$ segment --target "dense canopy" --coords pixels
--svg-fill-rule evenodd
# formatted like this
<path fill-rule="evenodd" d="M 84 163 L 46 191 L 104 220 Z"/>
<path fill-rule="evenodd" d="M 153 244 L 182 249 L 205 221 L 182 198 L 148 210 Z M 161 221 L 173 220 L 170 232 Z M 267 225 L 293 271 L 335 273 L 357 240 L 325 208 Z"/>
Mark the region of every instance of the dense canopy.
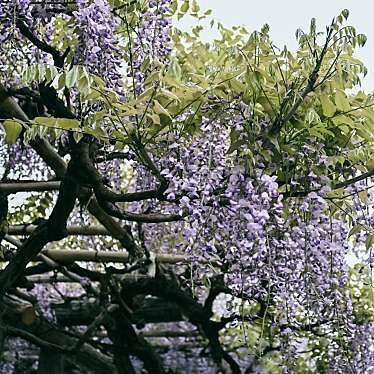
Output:
<path fill-rule="evenodd" d="M 211 17 L 211 11 L 201 11 L 197 0 L 89 0 L 55 1 L 14 0 L 0 3 L 0 335 L 1 373 L 236 373 L 374 373 L 373 229 L 374 225 L 374 96 L 359 90 L 367 69 L 354 56 L 355 48 L 364 46 L 366 38 L 347 23 L 349 12 L 345 9 L 320 33 L 312 19 L 309 31 L 297 30 L 298 50 L 279 49 L 269 38 L 269 27 L 250 33 L 243 27 L 226 28 L 218 22 L 221 37 L 209 44 L 200 38 L 201 25 L 187 34 L 173 24 L 185 15 L 200 20 Z"/>

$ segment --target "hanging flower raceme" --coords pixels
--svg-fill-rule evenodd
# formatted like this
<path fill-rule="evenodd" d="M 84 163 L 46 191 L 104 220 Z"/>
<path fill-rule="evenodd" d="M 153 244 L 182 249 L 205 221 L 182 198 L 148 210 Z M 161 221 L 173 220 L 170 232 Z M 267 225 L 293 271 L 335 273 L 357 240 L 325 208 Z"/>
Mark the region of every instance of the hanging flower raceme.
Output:
<path fill-rule="evenodd" d="M 13 38 L 16 31 L 16 24 L 18 19 L 24 21 L 26 25 L 32 28 L 35 22 L 35 21 L 31 13 L 33 9 L 33 6 L 30 0 L 17 0 L 15 1 L 3 2 L 0 7 L 0 42 L 4 43 L 8 42 L 11 38 Z"/>
<path fill-rule="evenodd" d="M 122 62 L 121 49 L 118 44 L 118 40 L 115 34 L 117 23 L 111 14 L 109 5 L 106 0 L 93 0 L 92 2 L 87 0 L 77 0 L 77 6 L 78 10 L 73 13 L 75 18 L 75 25 L 78 35 L 78 43 L 75 54 L 75 63 L 84 65 L 90 72 L 99 76 L 106 82 L 107 86 L 121 92 L 121 81 L 122 75 L 120 71 Z"/>
<path fill-rule="evenodd" d="M 308 145 L 299 156 L 305 157 L 306 174 L 292 180 L 292 185 L 303 186 L 313 190 L 303 198 L 284 199 L 275 177 L 264 173 L 266 161 L 261 157 L 260 144 L 251 147 L 255 161 L 254 167 L 248 169 L 244 159 L 234 154 L 228 154 L 228 130 L 234 128 L 234 124 L 203 119 L 199 134 L 194 139 L 182 138 L 167 148 L 169 152 L 156 161 L 162 170 L 162 174 L 170 183 L 165 195 L 171 206 L 164 205 L 165 212 L 188 213 L 186 219 L 180 222 L 145 226 L 146 245 L 152 250 L 187 254 L 195 263 L 193 274 L 195 281 L 201 282 L 202 277 L 213 274 L 210 266 L 201 266 L 201 262 L 214 263 L 215 270 L 224 273 L 226 281 L 234 295 L 252 300 L 271 301 L 273 307 L 268 312 L 275 328 L 282 332 L 279 342 L 285 365 L 285 370 L 292 370 L 300 345 L 294 335 L 294 331 L 309 325 L 321 325 L 322 333 L 333 337 L 337 326 L 345 337 L 352 333 L 352 307 L 347 288 L 348 267 L 346 261 L 348 250 L 348 226 L 340 216 L 332 217 L 325 197 L 330 191 L 327 178 L 316 175 L 317 169 L 309 170 L 311 156 L 315 157 L 318 168 L 326 168 L 326 158 L 318 145 Z M 145 179 L 142 175 L 139 182 L 144 184 Z M 313 147 L 319 151 L 311 153 Z M 347 347 L 339 346 L 341 350 Z"/>
<path fill-rule="evenodd" d="M 142 15 L 139 28 L 133 41 L 133 45 L 131 49 L 131 54 L 129 57 L 129 65 L 131 65 L 129 76 L 135 75 L 131 78 L 135 80 L 136 94 L 140 94 L 144 89 L 143 85 L 146 77 L 153 69 L 154 62 L 166 63 L 171 50 L 170 42 L 171 42 L 170 34 L 171 28 L 171 22 L 168 17 L 171 0 L 148 0 L 148 10 Z"/>

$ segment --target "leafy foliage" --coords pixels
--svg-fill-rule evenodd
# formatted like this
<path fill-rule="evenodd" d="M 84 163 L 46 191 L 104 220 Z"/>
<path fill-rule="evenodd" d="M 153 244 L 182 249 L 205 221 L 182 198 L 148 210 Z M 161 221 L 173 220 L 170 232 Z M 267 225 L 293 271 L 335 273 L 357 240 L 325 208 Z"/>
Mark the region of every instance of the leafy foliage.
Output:
<path fill-rule="evenodd" d="M 144 328 L 145 336 L 153 322 L 169 322 L 174 333 L 194 327 L 203 338 L 208 358 L 201 357 L 200 346 L 189 349 L 196 372 L 295 372 L 364 373 L 373 369 L 373 320 L 372 255 L 373 239 L 374 97 L 357 89 L 367 70 L 354 55 L 355 48 L 364 46 L 367 38 L 346 24 L 350 12 L 344 10 L 320 33 L 312 20 L 308 31 L 297 30 L 298 51 L 277 48 L 269 38 L 269 25 L 251 34 L 243 27 L 228 29 L 218 22 L 221 37 L 210 44 L 201 41 L 199 25 L 187 34 L 171 26 L 173 17 L 179 19 L 188 14 L 200 20 L 210 16 L 210 11 L 202 12 L 196 0 L 77 1 L 73 4 L 39 5 L 26 0 L 7 5 L 0 13 L 0 24 L 4 32 L 4 58 L 9 68 L 0 74 L 0 115 L 5 136 L 0 151 L 5 160 L 0 192 L 28 173 L 43 181 L 61 180 L 58 193 L 28 196 L 4 223 L 0 237 L 19 247 L 15 252 L 9 244 L 3 254 L 9 262 L 0 275 L 5 324 L 13 334 L 42 347 L 69 354 L 61 320 L 56 320 L 60 340 L 43 342 L 32 322 L 26 326 L 9 318 L 6 301 L 21 279 L 46 268 L 81 283 L 71 287 L 56 286 L 51 276 L 45 286 L 36 283 L 33 290 L 41 316 L 55 318 L 53 296 L 70 308 L 69 300 L 94 300 L 96 315 L 78 337 L 75 327 L 69 326 L 69 335 L 75 335 L 74 349 L 91 346 L 90 357 L 103 365 L 104 371 L 140 372 L 135 356 L 149 373 L 182 372 L 187 365 L 175 359 L 176 355 L 188 361 L 188 354 L 168 343 L 166 354 L 153 338 L 143 339 L 133 327 Z M 111 248 L 117 255 L 126 252 L 129 264 L 120 266 L 70 264 L 50 259 L 43 248 L 51 243 L 58 249 L 97 251 Z M 149 302 L 163 301 L 176 314 L 169 320 L 161 313 L 149 321 L 135 318 Z M 22 243 L 7 235 L 3 227 L 34 223 L 38 227 Z M 108 237 L 67 236 L 70 226 L 79 227 L 80 234 L 100 223 Z M 168 257 L 171 253 L 184 257 L 184 263 L 166 269 L 155 261 L 155 255 Z M 85 359 L 71 363 L 83 372 L 91 370 Z M 33 147 L 43 161 L 33 153 L 24 154 Z M 359 263 L 351 267 L 347 256 Z M 9 55 L 18 56 L 11 65 Z M 108 338 L 102 339 L 101 325 Z M 182 345 L 189 339 L 177 338 Z"/>

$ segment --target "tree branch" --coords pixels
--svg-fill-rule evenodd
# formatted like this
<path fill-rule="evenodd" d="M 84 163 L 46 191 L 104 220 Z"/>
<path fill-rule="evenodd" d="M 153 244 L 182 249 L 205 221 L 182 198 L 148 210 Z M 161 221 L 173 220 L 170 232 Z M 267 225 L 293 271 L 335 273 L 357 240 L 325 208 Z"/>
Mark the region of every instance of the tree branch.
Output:
<path fill-rule="evenodd" d="M 53 58 L 56 67 L 62 68 L 63 66 L 64 60 L 62 56 L 58 50 L 51 46 L 47 43 L 37 38 L 20 18 L 18 18 L 16 22 L 16 25 L 22 35 L 28 39 L 31 43 L 41 50 L 51 55 Z"/>
<path fill-rule="evenodd" d="M 189 321 L 200 329 L 208 339 L 213 359 L 218 363 L 222 360 L 226 361 L 234 374 L 240 374 L 241 372 L 239 365 L 236 362 L 223 348 L 219 340 L 219 332 L 215 322 L 210 321 L 211 313 L 207 313 L 203 306 L 201 305 L 190 296 L 181 290 L 175 283 L 164 278 L 155 278 L 151 279 L 145 279 L 138 281 L 123 281 L 122 296 L 126 301 L 131 301 L 134 296 L 141 294 L 146 295 L 150 295 L 168 300 L 176 303 L 180 308 L 183 314 L 187 317 Z"/>
<path fill-rule="evenodd" d="M 47 347 L 67 354 L 67 359 L 85 370 L 99 374 L 106 374 L 114 372 L 114 367 L 111 358 L 103 354 L 86 343 L 77 351 L 71 354 L 70 348 L 66 352 L 65 349 L 74 346 L 78 339 L 70 337 L 67 333 L 60 331 L 54 326 L 45 320 L 37 317 L 31 324 L 24 324 L 15 310 L 16 303 L 13 308 L 0 303 L 0 309 L 2 313 L 4 323 L 8 326 L 9 333 L 27 340 L 41 347 Z"/>
<path fill-rule="evenodd" d="M 78 194 L 79 186 L 71 175 L 76 161 L 76 156 L 73 154 L 64 178 L 60 186 L 59 194 L 55 205 L 48 220 L 39 225 L 25 241 L 23 242 L 16 255 L 9 263 L 4 270 L 0 271 L 0 298 L 4 296 L 7 290 L 12 287 L 17 280 L 23 273 L 28 263 L 33 260 L 46 244 L 52 241 L 60 240 L 67 236 L 66 223 L 69 216 L 74 207 Z"/>
<path fill-rule="evenodd" d="M 277 135 L 281 130 L 284 124 L 286 124 L 294 115 L 304 100 L 315 88 L 316 83 L 318 79 L 320 70 L 321 68 L 322 62 L 328 50 L 328 46 L 330 42 L 333 31 L 332 24 L 328 29 L 325 43 L 323 47 L 320 55 L 317 59 L 313 70 L 310 74 L 308 78 L 307 84 L 303 91 L 298 97 L 289 111 L 288 111 L 284 117 L 282 112 L 278 114 L 269 130 L 268 134 L 271 136 Z M 281 104 L 283 108 L 288 100 L 288 97 L 286 97 Z"/>

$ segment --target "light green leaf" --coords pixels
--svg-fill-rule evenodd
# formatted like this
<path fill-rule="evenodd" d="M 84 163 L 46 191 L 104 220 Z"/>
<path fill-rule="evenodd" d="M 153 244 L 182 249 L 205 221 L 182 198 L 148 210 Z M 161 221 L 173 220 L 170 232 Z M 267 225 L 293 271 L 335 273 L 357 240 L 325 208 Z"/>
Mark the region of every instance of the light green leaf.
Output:
<path fill-rule="evenodd" d="M 336 110 L 336 108 L 334 104 L 332 102 L 327 95 L 321 95 L 320 99 L 322 107 L 322 111 L 325 116 L 327 117 L 331 117 L 335 114 Z"/>
<path fill-rule="evenodd" d="M 369 203 L 368 196 L 367 192 L 365 191 L 360 191 L 359 190 L 358 195 L 360 199 L 364 204 L 368 204 Z"/>
<path fill-rule="evenodd" d="M 374 235 L 368 235 L 368 236 L 365 241 L 365 245 L 367 250 L 368 250 L 373 246 L 374 242 Z"/>
<path fill-rule="evenodd" d="M 6 143 L 10 145 L 14 144 L 15 143 L 23 128 L 23 126 L 18 122 L 14 120 L 6 120 L 3 122 L 3 126 L 6 134 L 5 139 Z"/>
<path fill-rule="evenodd" d="M 65 75 L 64 73 L 60 73 L 55 76 L 52 82 L 52 87 L 56 89 L 56 90 L 60 90 L 64 88 L 65 86 Z"/>
<path fill-rule="evenodd" d="M 351 108 L 349 101 L 343 91 L 338 90 L 335 94 L 335 103 L 337 108 L 342 112 L 346 112 L 350 110 Z"/>
<path fill-rule="evenodd" d="M 78 70 L 78 66 L 74 66 L 73 68 L 66 73 L 65 86 L 68 88 L 72 88 L 76 83 L 79 77 Z"/>
<path fill-rule="evenodd" d="M 31 122 L 37 125 L 39 125 L 49 127 L 56 127 L 56 118 L 50 117 L 37 117 Z"/>
<path fill-rule="evenodd" d="M 83 136 L 84 135 L 78 132 L 74 132 L 73 135 L 74 138 L 77 143 L 82 139 Z"/>
<path fill-rule="evenodd" d="M 358 224 L 354 226 L 350 231 L 348 237 L 352 237 L 351 236 L 356 234 L 363 230 L 365 228 L 362 225 Z"/>
<path fill-rule="evenodd" d="M 257 100 L 259 104 L 263 107 L 265 113 L 270 114 L 268 115 L 272 115 L 274 114 L 274 110 L 273 109 L 272 104 L 267 97 L 263 96 L 259 96 Z"/>
<path fill-rule="evenodd" d="M 172 92 L 166 89 L 162 88 L 160 91 L 160 93 L 164 95 L 164 96 L 173 100 L 175 100 L 179 102 L 180 102 L 180 100 L 178 96 Z"/>
<path fill-rule="evenodd" d="M 154 113 L 153 114 L 149 114 L 147 115 L 151 120 L 153 124 L 159 125 L 161 124 L 160 117 L 158 114 Z"/>
<path fill-rule="evenodd" d="M 158 114 L 162 114 L 168 116 L 170 119 L 171 117 L 168 111 L 156 100 L 154 100 L 154 112 Z"/>
<path fill-rule="evenodd" d="M 180 11 L 183 13 L 186 13 L 188 11 L 189 7 L 189 0 L 185 0 L 181 7 Z"/>
<path fill-rule="evenodd" d="M 56 67 L 52 65 L 48 65 L 47 70 L 46 68 L 45 78 L 47 82 L 51 82 L 55 77 L 58 73 L 58 71 Z"/>
<path fill-rule="evenodd" d="M 105 88 L 105 84 L 104 80 L 99 77 L 100 76 L 92 75 L 93 79 L 97 86 L 101 89 Z"/>
<path fill-rule="evenodd" d="M 199 7 L 197 0 L 193 0 L 192 5 L 192 12 L 195 13 L 199 13 L 200 9 L 200 5 Z"/>
<path fill-rule="evenodd" d="M 350 117 L 343 115 L 339 115 L 333 118 L 332 117 L 332 122 L 336 125 L 338 126 L 343 125 L 349 126 L 351 128 L 355 128 L 356 126 L 352 119 Z"/>
<path fill-rule="evenodd" d="M 80 123 L 78 120 L 72 119 L 61 118 L 45 117 L 36 117 L 32 122 L 37 125 L 39 125 L 53 128 L 57 128 L 61 129 L 68 130 L 79 128 Z"/>
<path fill-rule="evenodd" d="M 84 127 L 82 130 L 83 133 L 92 135 L 98 139 L 102 140 L 103 141 L 108 141 L 109 139 L 108 135 L 103 129 L 99 128 Z"/>
<path fill-rule="evenodd" d="M 35 80 L 38 82 L 40 82 L 44 80 L 45 74 L 45 66 L 41 64 L 37 64 L 39 65 L 36 65 L 36 69 Z"/>
<path fill-rule="evenodd" d="M 177 0 L 173 0 L 173 2 L 171 4 L 169 8 L 173 15 L 176 12 L 178 4 L 177 5 Z"/>
<path fill-rule="evenodd" d="M 80 124 L 80 122 L 79 121 L 75 119 L 57 118 L 56 121 L 58 127 L 61 128 L 68 130 L 71 129 L 79 128 Z"/>

